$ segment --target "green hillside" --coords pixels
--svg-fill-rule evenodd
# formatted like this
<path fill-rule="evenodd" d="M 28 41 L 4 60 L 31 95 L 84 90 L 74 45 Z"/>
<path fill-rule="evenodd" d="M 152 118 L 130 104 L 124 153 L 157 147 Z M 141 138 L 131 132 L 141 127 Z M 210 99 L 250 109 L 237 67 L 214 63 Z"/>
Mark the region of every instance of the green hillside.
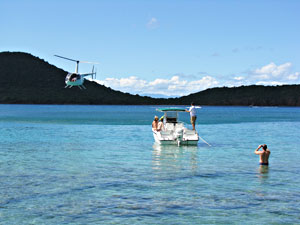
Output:
<path fill-rule="evenodd" d="M 194 101 L 202 105 L 225 105 L 256 106 L 300 106 L 300 85 L 293 85 L 271 86 L 262 86 L 252 85 L 250 86 L 245 86 L 230 88 L 225 87 L 208 89 L 204 91 L 182 97 L 178 100 L 178 104 L 182 103 Z"/>
<path fill-rule="evenodd" d="M 14 52 L 15 53 L 3 52 L 0 55 L 0 103 L 40 104 L 130 104 L 155 104 L 159 100 L 148 97 L 143 97 L 113 90 L 97 83 L 86 80 L 84 84 L 87 88 L 86 90 L 81 90 L 77 87 L 69 88 L 64 88 L 65 86 L 64 80 L 67 72 L 52 65 L 39 58 L 26 53 Z"/>
<path fill-rule="evenodd" d="M 82 90 L 76 87 L 70 88 L 64 88 L 65 84 L 64 82 L 67 72 L 54 66 L 43 60 L 28 53 L 16 52 L 0 52 L 0 104 L 89 104 L 140 105 L 189 105 L 192 101 L 200 105 L 236 105 L 247 106 L 251 105 L 260 106 L 300 106 L 300 85 L 266 86 L 245 86 L 230 88 L 225 87 L 208 89 L 203 91 L 178 98 L 160 99 L 129 94 L 113 90 L 97 83 L 86 80 L 84 84 L 88 89 Z"/>

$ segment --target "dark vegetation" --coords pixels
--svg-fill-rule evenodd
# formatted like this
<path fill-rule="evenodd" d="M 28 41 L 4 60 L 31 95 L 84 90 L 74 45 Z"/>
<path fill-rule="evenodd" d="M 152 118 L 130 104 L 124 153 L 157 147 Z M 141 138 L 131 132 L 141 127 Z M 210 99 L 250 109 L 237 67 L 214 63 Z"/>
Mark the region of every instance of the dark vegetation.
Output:
<path fill-rule="evenodd" d="M 300 106 L 300 85 L 266 86 L 245 86 L 230 88 L 225 87 L 208 89 L 203 91 L 178 98 L 169 98 L 169 99 L 145 97 L 134 95 L 113 90 L 97 83 L 86 80 L 84 84 L 88 89 L 82 90 L 76 87 L 68 88 L 64 88 L 65 85 L 64 80 L 67 72 L 54 66 L 43 60 L 28 53 L 14 52 L 0 52 L 0 103 L 5 104 L 85 104 L 144 105 L 189 105 L 192 101 L 200 105 L 236 105 L 247 106 L 251 105 L 260 106 Z"/>

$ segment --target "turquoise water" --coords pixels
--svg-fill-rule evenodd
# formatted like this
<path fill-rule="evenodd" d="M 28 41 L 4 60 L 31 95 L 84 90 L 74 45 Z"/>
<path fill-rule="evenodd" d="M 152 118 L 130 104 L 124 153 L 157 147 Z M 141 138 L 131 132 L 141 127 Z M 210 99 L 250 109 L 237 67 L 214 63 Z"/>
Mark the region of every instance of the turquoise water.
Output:
<path fill-rule="evenodd" d="M 211 148 L 201 141 L 197 147 L 158 146 L 154 144 L 151 128 L 152 116 L 162 114 L 155 111 L 156 106 L 91 106 L 27 105 L 0 105 L 0 224 L 295 224 L 300 223 L 300 150 L 300 108 L 204 107 L 198 111 L 197 129 L 201 137 L 211 144 Z M 271 151 L 269 168 L 260 167 L 254 151 L 257 145 L 267 143 Z M 188 113 L 182 113 L 180 119 L 188 123 L 189 119 Z"/>

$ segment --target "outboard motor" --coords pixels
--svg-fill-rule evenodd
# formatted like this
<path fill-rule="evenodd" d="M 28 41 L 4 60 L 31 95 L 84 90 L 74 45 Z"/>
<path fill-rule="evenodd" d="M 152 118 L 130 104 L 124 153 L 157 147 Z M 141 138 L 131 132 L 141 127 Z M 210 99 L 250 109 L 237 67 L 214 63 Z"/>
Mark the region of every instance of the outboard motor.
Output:
<path fill-rule="evenodd" d="M 179 147 L 180 145 L 180 143 L 183 137 L 183 129 L 181 128 L 177 128 L 176 131 L 176 133 L 175 133 L 178 145 Z"/>

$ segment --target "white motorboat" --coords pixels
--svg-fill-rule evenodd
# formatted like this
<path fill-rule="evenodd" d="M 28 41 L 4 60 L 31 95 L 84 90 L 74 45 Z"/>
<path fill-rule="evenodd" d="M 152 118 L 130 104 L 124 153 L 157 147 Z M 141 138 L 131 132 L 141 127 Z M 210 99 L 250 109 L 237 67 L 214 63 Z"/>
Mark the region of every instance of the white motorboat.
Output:
<path fill-rule="evenodd" d="M 179 108 L 160 108 L 162 109 L 157 109 L 157 111 L 162 112 L 164 112 L 164 117 L 163 124 L 164 122 L 164 127 L 161 131 L 157 131 L 153 129 L 152 128 L 154 138 L 156 143 L 163 144 L 175 144 L 179 146 L 182 145 L 197 145 L 199 140 L 199 138 L 198 134 L 196 130 L 186 129 L 188 128 L 184 127 L 184 123 L 180 121 L 178 121 L 178 112 L 185 112 L 185 109 Z"/>

